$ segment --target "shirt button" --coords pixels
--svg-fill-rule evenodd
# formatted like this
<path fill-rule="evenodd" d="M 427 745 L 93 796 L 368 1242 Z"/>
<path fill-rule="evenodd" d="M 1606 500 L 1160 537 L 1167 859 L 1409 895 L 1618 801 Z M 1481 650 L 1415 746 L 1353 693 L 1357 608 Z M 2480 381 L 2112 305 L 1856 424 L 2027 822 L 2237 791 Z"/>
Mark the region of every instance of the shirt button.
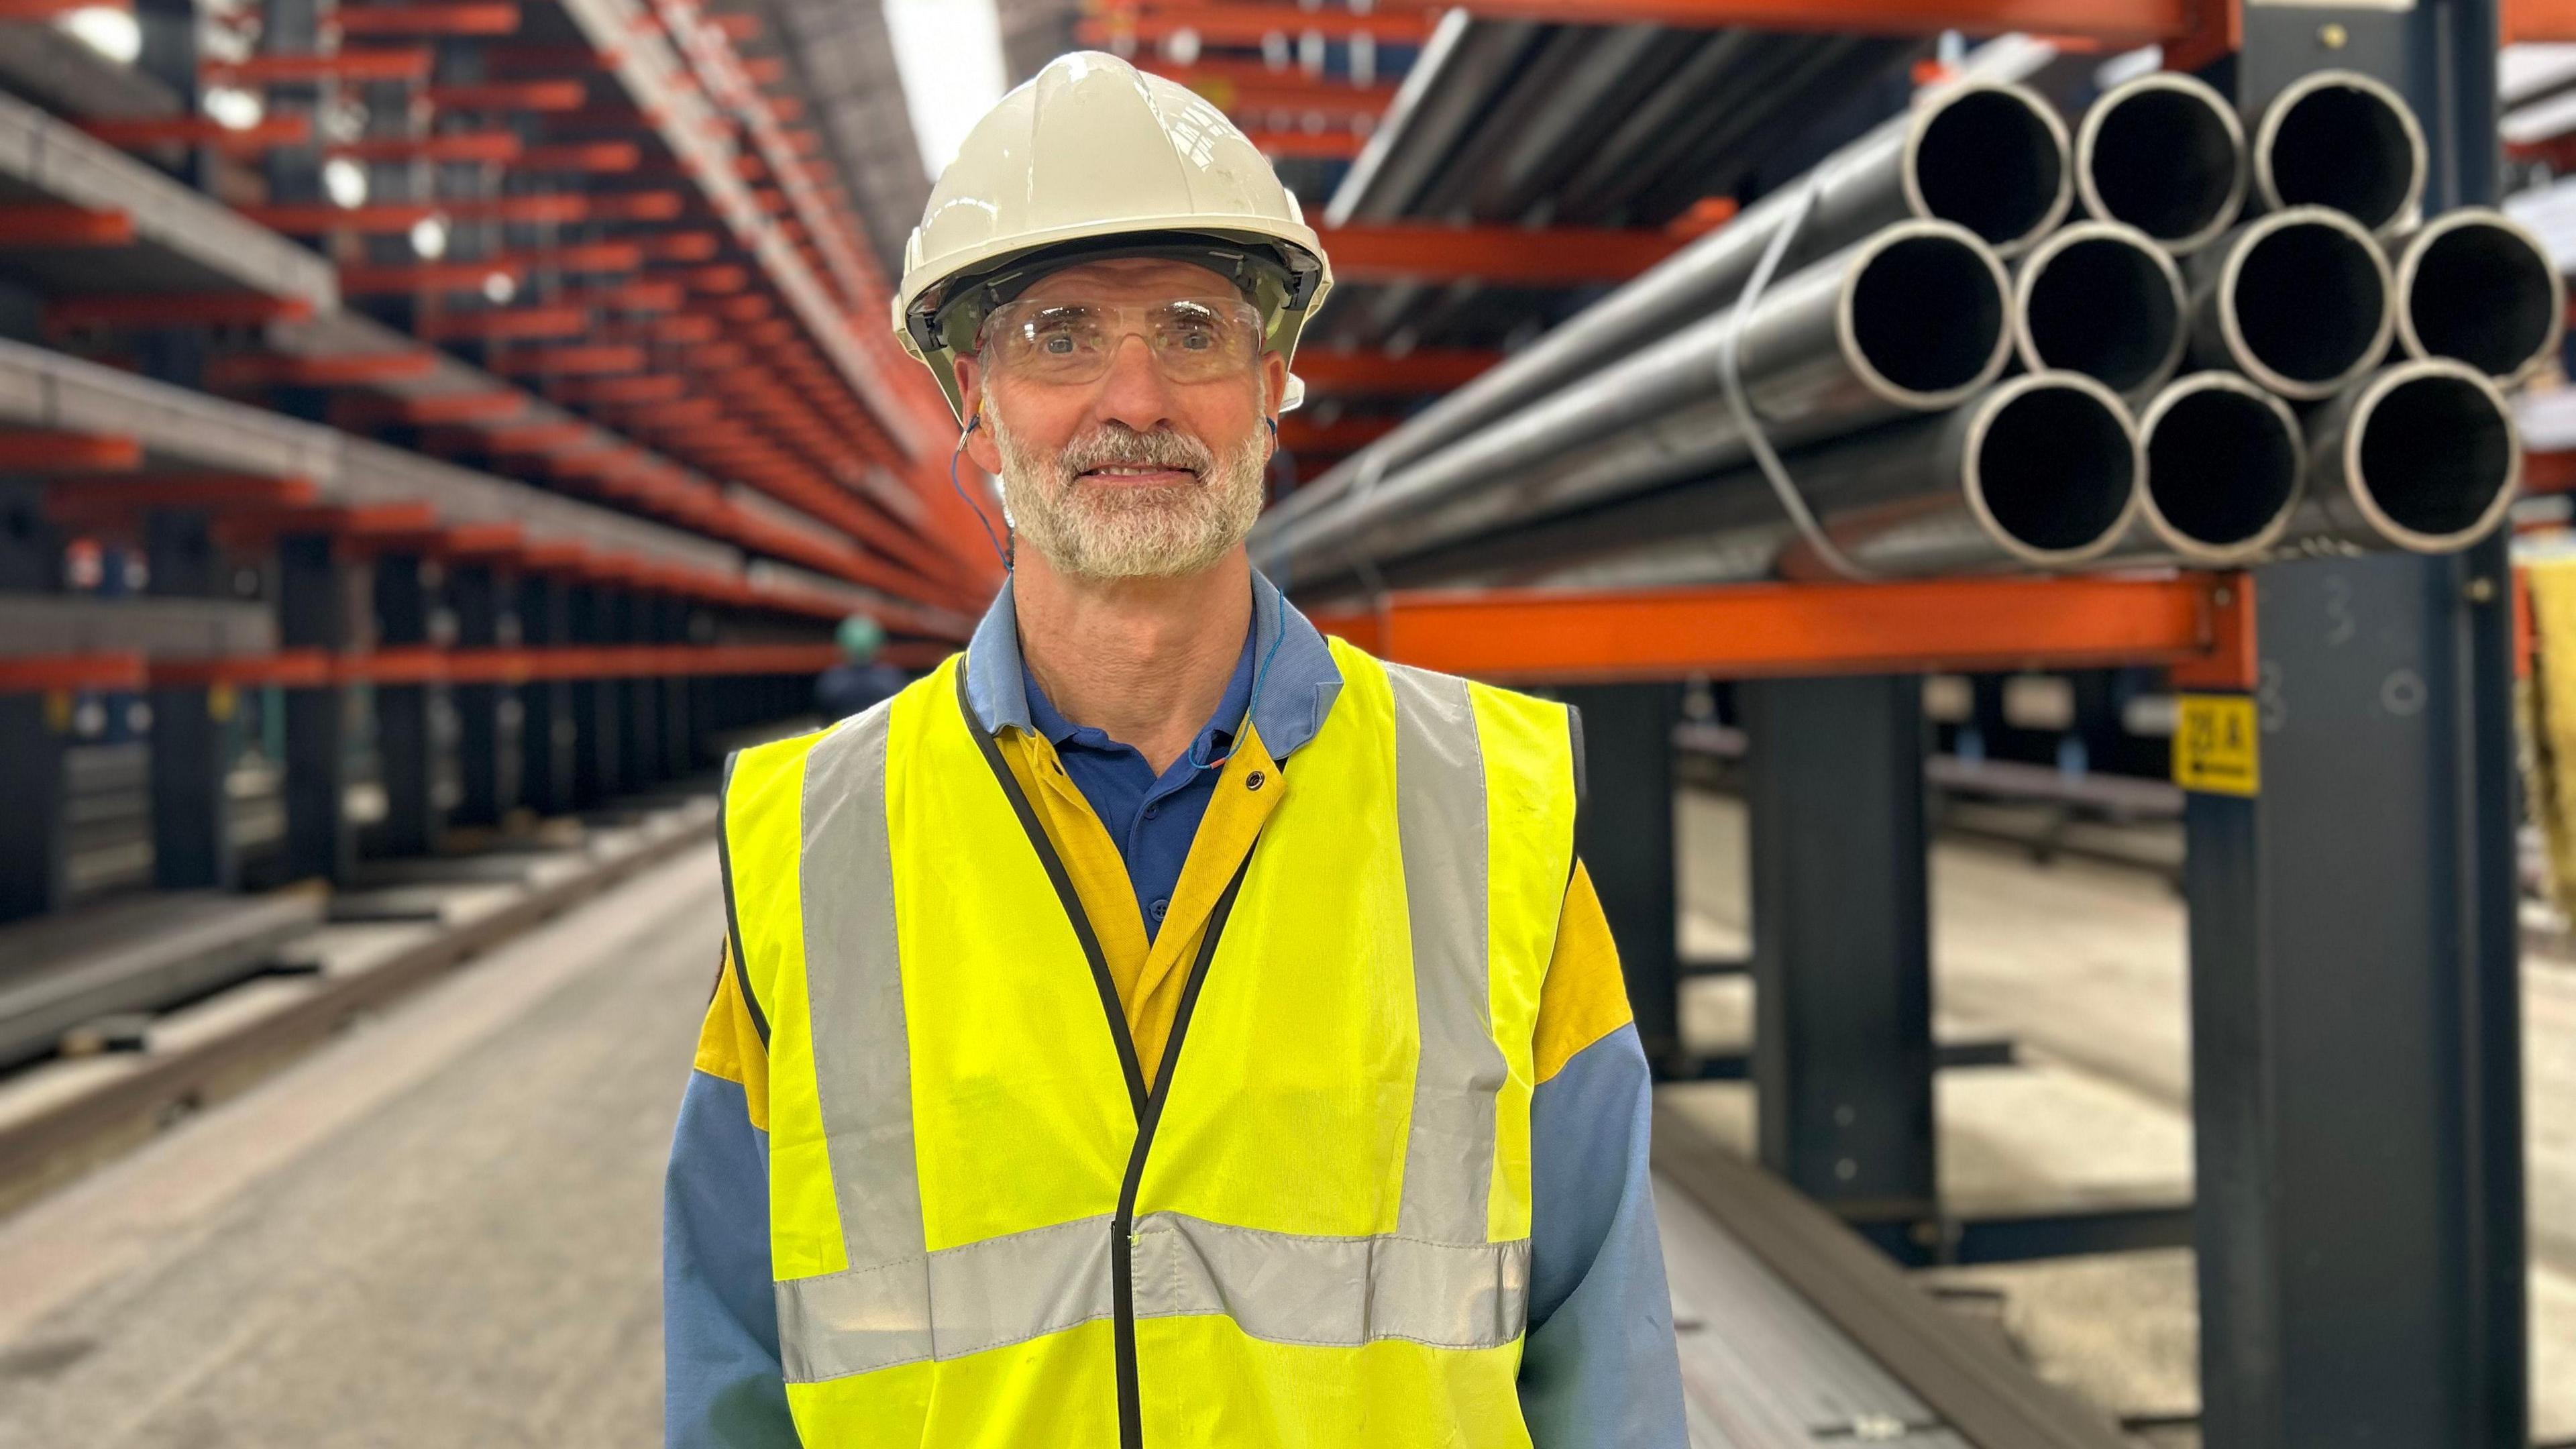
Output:
<path fill-rule="evenodd" d="M 1150 820 L 1158 818 L 1159 806 L 1147 806 L 1143 812 L 1143 818 Z"/>
<path fill-rule="evenodd" d="M 1169 900 L 1165 898 L 1157 898 L 1151 902 L 1148 909 L 1152 919 L 1159 923 L 1165 918 L 1169 907 Z"/>

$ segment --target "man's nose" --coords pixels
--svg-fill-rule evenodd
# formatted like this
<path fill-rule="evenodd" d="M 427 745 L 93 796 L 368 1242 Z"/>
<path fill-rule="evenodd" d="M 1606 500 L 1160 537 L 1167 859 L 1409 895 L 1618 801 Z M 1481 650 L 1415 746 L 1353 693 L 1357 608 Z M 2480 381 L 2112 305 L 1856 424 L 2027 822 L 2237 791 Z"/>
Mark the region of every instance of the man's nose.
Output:
<path fill-rule="evenodd" d="M 1129 333 L 1117 342 L 1094 409 L 1096 422 L 1117 422 L 1138 433 L 1149 433 L 1174 422 L 1173 393 L 1144 338 Z"/>

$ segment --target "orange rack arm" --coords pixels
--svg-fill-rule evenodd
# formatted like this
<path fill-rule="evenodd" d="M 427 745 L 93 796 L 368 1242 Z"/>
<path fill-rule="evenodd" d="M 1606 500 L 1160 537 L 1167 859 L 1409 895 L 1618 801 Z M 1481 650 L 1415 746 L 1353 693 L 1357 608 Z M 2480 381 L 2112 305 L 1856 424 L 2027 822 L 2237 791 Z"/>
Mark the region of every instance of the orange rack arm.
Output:
<path fill-rule="evenodd" d="M 1420 394 L 1446 391 L 1463 385 L 1501 360 L 1501 353 L 1475 350 L 1428 348 L 1401 354 L 1326 349 L 1300 352 L 1293 369 L 1316 394 Z"/>
<path fill-rule="evenodd" d="M 1320 235 L 1338 278 L 1362 281 L 1479 279 L 1498 283 L 1552 285 L 1625 281 L 1654 266 L 1683 245 L 1683 239 L 1657 229 L 1562 228 L 1364 224 L 1325 229 Z"/>
<path fill-rule="evenodd" d="M 1678 678 L 1683 676 L 1766 677 L 2191 663 L 2201 678 L 2251 678 L 2246 628 L 2248 587 L 2242 576 L 2192 574 L 2158 578 L 1956 579 L 1880 584 L 1757 585 L 1619 592 L 1426 592 L 1390 594 L 1372 613 L 1318 614 L 1315 624 L 1394 661 L 1495 680 L 1552 681 Z"/>
<path fill-rule="evenodd" d="M 0 656 L 0 695 L 86 690 L 139 690 L 145 686 L 145 667 L 142 655 L 125 652 L 98 652 L 81 654 Z"/>

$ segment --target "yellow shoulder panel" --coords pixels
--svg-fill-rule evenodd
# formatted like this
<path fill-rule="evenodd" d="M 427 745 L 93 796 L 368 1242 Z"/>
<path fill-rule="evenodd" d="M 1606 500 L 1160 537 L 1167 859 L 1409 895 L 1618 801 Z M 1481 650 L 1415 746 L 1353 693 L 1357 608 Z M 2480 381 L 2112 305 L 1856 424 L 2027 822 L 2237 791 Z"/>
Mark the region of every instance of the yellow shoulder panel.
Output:
<path fill-rule="evenodd" d="M 728 943 L 722 954 L 718 983 L 703 1022 L 694 1063 L 696 1069 L 744 1087 L 750 1122 L 757 1130 L 768 1131 L 768 1054 L 742 998 Z"/>
<path fill-rule="evenodd" d="M 1631 1020 L 1631 1013 L 1614 941 L 1586 868 L 1578 862 L 1569 885 L 1541 998 L 1537 1026 L 1535 1060 L 1537 1080 L 1544 1081 L 1554 1077 L 1573 1056 Z"/>

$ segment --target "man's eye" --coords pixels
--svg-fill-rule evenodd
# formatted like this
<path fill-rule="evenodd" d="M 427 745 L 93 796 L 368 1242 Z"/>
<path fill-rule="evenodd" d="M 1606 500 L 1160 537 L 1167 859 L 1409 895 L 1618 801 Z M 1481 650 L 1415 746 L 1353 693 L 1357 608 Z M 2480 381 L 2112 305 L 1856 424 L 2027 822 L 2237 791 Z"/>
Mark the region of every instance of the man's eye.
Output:
<path fill-rule="evenodd" d="M 1070 355 L 1075 349 L 1074 341 L 1070 336 L 1060 333 L 1045 336 L 1041 342 L 1042 349 L 1054 355 Z"/>

